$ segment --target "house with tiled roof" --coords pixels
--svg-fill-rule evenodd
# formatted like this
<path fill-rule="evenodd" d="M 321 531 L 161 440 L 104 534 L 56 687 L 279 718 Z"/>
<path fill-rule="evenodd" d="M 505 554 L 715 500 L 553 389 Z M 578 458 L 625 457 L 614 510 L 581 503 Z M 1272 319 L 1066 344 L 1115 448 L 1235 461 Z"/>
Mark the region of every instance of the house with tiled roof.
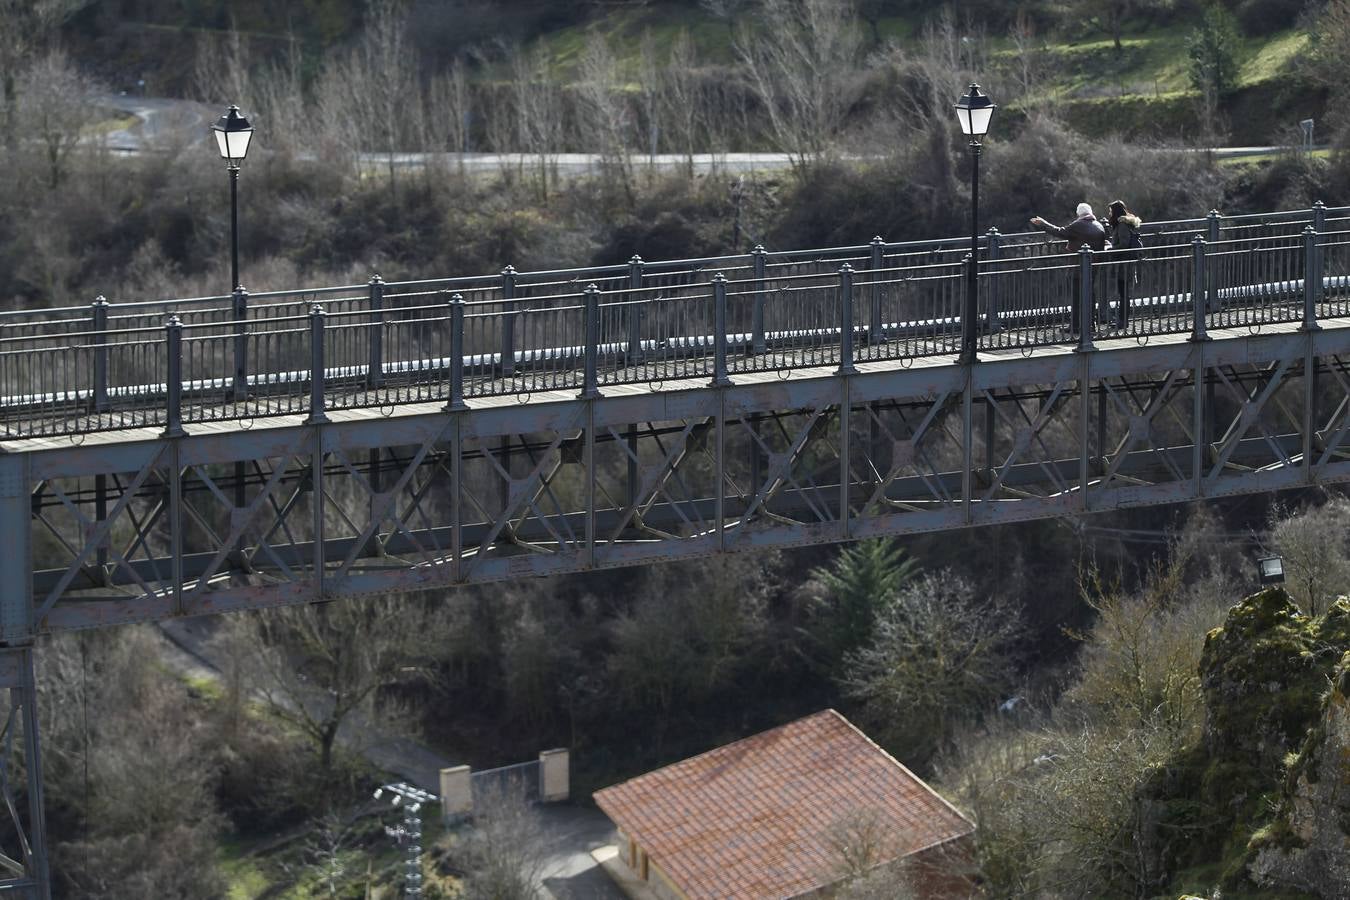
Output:
<path fill-rule="evenodd" d="M 896 880 L 896 897 L 945 898 L 971 895 L 974 824 L 836 711 L 826 710 L 598 791 L 593 798 L 614 823 L 619 835 L 617 856 L 623 880 L 639 882 L 648 895 L 671 900 L 828 896 L 830 891 L 861 871 Z"/>

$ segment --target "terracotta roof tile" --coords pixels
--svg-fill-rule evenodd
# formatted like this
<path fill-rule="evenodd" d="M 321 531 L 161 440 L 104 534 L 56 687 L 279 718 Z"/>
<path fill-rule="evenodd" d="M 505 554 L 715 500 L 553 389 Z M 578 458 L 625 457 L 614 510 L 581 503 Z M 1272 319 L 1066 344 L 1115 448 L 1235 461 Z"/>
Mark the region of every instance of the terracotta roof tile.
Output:
<path fill-rule="evenodd" d="M 837 852 L 831 844 L 831 832 L 851 815 L 864 813 L 881 826 L 887 845 L 886 862 L 973 832 L 974 825 L 833 709 L 824 711 L 646 774 L 595 793 L 596 804 L 691 898 L 792 897 L 836 880 Z"/>

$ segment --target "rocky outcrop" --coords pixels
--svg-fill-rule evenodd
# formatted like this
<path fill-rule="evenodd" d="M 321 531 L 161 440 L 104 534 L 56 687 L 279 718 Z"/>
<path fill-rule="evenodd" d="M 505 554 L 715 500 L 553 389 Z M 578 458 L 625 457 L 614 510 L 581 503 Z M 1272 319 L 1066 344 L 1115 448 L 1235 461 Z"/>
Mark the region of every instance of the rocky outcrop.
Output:
<path fill-rule="evenodd" d="M 1140 794 L 1154 812 L 1156 884 L 1222 863 L 1224 896 L 1242 897 L 1257 891 L 1343 899 L 1350 894 L 1350 858 L 1339 823 L 1350 825 L 1345 766 L 1350 760 L 1350 714 L 1344 691 L 1328 690 L 1330 683 L 1350 685 L 1350 601 L 1339 599 L 1319 618 L 1304 616 L 1284 591 L 1276 587 L 1245 598 L 1231 609 L 1223 626 L 1207 635 L 1199 668 L 1206 715 L 1201 740 L 1161 769 Z"/>
<path fill-rule="evenodd" d="M 1299 753 L 1289 767 L 1275 819 L 1252 838 L 1248 867 L 1249 878 L 1264 887 L 1302 890 L 1324 898 L 1342 898 L 1350 894 L 1350 688 L 1350 653 L 1343 655 L 1323 699 L 1318 721 L 1308 734 Z"/>
<path fill-rule="evenodd" d="M 1278 785 L 1287 755 L 1301 746 L 1317 713 L 1330 667 L 1338 657 L 1323 659 L 1322 619 L 1312 620 L 1302 614 L 1284 591 L 1274 587 L 1245 599 L 1232 608 L 1224 625 L 1208 634 L 1199 666 L 1205 705 L 1205 723 L 1201 751 L 1193 757 L 1201 763 L 1200 799 L 1208 810 L 1238 827 L 1231 834 L 1243 843 L 1258 819 L 1269 811 L 1266 798 Z"/>

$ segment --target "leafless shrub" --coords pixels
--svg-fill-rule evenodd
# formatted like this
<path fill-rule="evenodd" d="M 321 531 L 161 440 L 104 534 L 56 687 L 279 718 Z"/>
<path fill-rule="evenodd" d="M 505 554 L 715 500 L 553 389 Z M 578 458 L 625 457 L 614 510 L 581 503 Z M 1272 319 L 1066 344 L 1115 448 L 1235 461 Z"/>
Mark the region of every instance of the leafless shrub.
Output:
<path fill-rule="evenodd" d="M 733 45 L 769 121 L 777 148 L 790 155 L 798 169 L 818 160 L 834 146 L 851 103 L 860 51 L 860 32 L 852 3 L 847 0 L 762 0 L 759 17 L 773 27 L 739 28 Z"/>
<path fill-rule="evenodd" d="M 84 129 L 98 119 L 99 113 L 94 103 L 97 85 L 77 69 L 62 51 L 54 50 L 32 61 L 19 80 L 19 109 L 25 121 L 25 130 L 38 140 L 48 188 L 57 188 L 69 175 L 71 155 L 81 143 Z"/>
<path fill-rule="evenodd" d="M 545 861 L 544 833 L 536 811 L 527 799 L 522 784 L 508 783 L 484 789 L 476 798 L 473 825 L 457 853 L 466 872 L 463 889 L 464 900 L 533 900 L 541 896 L 539 885 Z"/>
<path fill-rule="evenodd" d="M 209 898 L 221 896 L 225 888 L 216 868 L 216 833 L 222 824 L 213 801 L 214 760 L 209 731 L 192 712 L 186 686 L 156 665 L 157 647 L 150 625 L 96 637 L 69 635 L 48 642 L 37 656 L 49 809 L 76 815 L 53 849 L 56 874 L 74 895 L 100 900 L 124 897 Z"/>
<path fill-rule="evenodd" d="M 1350 501 L 1337 496 L 1320 505 L 1294 514 L 1278 506 L 1272 508 L 1269 525 L 1271 549 L 1283 557 L 1287 580 L 1286 588 L 1306 614 L 1316 616 L 1335 597 L 1350 591 Z"/>
<path fill-rule="evenodd" d="M 878 613 L 871 643 L 847 656 L 841 684 L 846 694 L 862 703 L 864 714 L 877 728 L 883 742 L 898 749 L 904 758 L 925 762 L 948 740 L 958 723 L 991 707 L 1010 684 L 1015 665 L 1011 650 L 1023 629 L 1017 609 L 1004 598 L 977 598 L 973 584 L 950 570 L 925 574 L 899 589 L 893 601 Z"/>
<path fill-rule="evenodd" d="M 617 60 L 604 35 L 596 29 L 588 33 L 580 62 L 577 89 L 580 106 L 581 145 L 600 154 L 602 175 L 607 174 L 619 181 L 628 205 L 632 205 L 635 198 L 630 150 L 634 128 L 630 108 L 622 90 L 623 82 Z"/>

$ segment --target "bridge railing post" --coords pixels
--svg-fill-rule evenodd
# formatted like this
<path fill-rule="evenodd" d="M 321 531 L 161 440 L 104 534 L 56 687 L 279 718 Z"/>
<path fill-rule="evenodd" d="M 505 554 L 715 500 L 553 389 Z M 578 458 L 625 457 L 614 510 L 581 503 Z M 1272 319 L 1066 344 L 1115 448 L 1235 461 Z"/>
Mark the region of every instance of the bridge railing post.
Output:
<path fill-rule="evenodd" d="M 1000 282 L 996 274 L 998 270 L 996 264 L 1000 257 L 1001 247 L 1001 235 L 997 227 L 992 227 L 987 231 L 986 246 L 986 257 L 989 264 L 989 272 L 990 276 L 986 281 L 986 316 L 988 333 L 996 333 L 1002 329 L 999 320 L 999 301 L 998 290 Z"/>
<path fill-rule="evenodd" d="M 598 365 L 600 322 L 600 289 L 593 283 L 586 287 L 583 294 L 584 312 L 584 333 L 585 337 L 584 356 L 583 389 L 580 396 L 584 398 L 594 398 L 600 395 L 598 387 Z"/>
<path fill-rule="evenodd" d="M 1092 270 L 1093 251 L 1085 245 L 1080 247 L 1078 254 L 1078 283 L 1079 295 L 1077 299 L 1079 306 L 1079 330 L 1077 350 L 1087 352 L 1095 349 L 1093 342 L 1094 320 Z"/>
<path fill-rule="evenodd" d="M 448 301 L 451 325 L 450 370 L 450 393 L 446 408 L 448 412 L 465 409 L 463 384 L 464 370 L 464 327 L 465 301 L 460 293 L 449 294 Z"/>
<path fill-rule="evenodd" d="M 752 310 L 752 332 L 751 353 L 757 355 L 767 351 L 764 310 L 766 299 L 766 249 L 761 245 L 756 245 L 752 251 L 754 286 L 754 300 Z"/>
<path fill-rule="evenodd" d="M 166 410 L 165 429 L 162 436 L 166 438 L 181 437 L 184 433 L 182 426 L 182 324 L 177 315 L 171 315 L 166 324 Z"/>
<path fill-rule="evenodd" d="M 324 344 L 325 336 L 326 313 L 322 304 L 314 303 L 309 314 L 309 327 L 311 358 L 310 363 L 310 413 L 306 423 L 313 424 L 327 422 L 325 389 L 326 385 Z"/>
<path fill-rule="evenodd" d="M 722 386 L 730 384 L 727 363 L 727 303 L 726 286 L 727 280 L 723 273 L 717 273 L 712 280 L 714 316 L 714 370 L 711 386 Z"/>
<path fill-rule="evenodd" d="M 1320 269 L 1318 231 L 1310 224 L 1303 231 L 1304 276 L 1303 281 L 1303 308 L 1302 329 L 1309 331 L 1320 329 L 1317 320 L 1317 308 L 1322 298 L 1323 279 Z"/>
<path fill-rule="evenodd" d="M 1317 232 L 1321 233 L 1325 231 L 1326 205 L 1319 200 L 1314 202 L 1311 208 L 1312 213 L 1311 218 L 1311 223 Z"/>
<path fill-rule="evenodd" d="M 245 401 L 248 395 L 248 330 L 247 323 L 249 293 L 240 285 L 232 292 L 232 315 L 234 323 L 234 373 L 232 382 L 231 399 L 236 402 Z"/>
<path fill-rule="evenodd" d="M 635 365 L 641 362 L 642 355 L 641 340 L 641 323 L 643 307 L 641 300 L 641 289 L 643 285 L 644 262 L 640 256 L 635 254 L 629 261 L 629 292 L 626 299 L 625 310 L 625 317 L 627 328 L 627 349 L 625 355 L 625 365 Z"/>
<path fill-rule="evenodd" d="M 870 268 L 872 273 L 870 280 L 869 295 L 869 311 L 867 341 L 870 346 L 884 342 L 884 327 L 882 317 L 882 276 L 880 272 L 884 264 L 884 242 L 879 235 L 873 238 L 871 242 Z"/>
<path fill-rule="evenodd" d="M 1207 340 L 1208 291 L 1207 284 L 1207 241 L 1198 235 L 1192 239 L 1193 260 L 1192 285 L 1191 292 L 1193 324 L 1191 339 L 1197 341 Z"/>
<path fill-rule="evenodd" d="M 1217 280 L 1219 274 L 1217 265 L 1208 265 L 1206 271 L 1205 291 L 1204 291 L 1206 311 L 1213 312 L 1218 301 Z M 1217 209 L 1212 209 L 1207 215 L 1207 231 L 1206 238 L 1207 244 L 1217 244 L 1221 239 L 1221 215 Z"/>
<path fill-rule="evenodd" d="M 515 356 L 514 333 L 516 302 L 515 303 L 517 273 L 513 266 L 507 265 L 501 272 L 502 317 L 501 326 L 501 374 L 505 377 L 513 377 L 515 370 Z"/>
<path fill-rule="evenodd" d="M 368 336 L 369 355 L 367 374 L 367 386 L 373 388 L 383 385 L 383 362 L 384 316 L 383 304 L 384 284 L 379 274 L 374 274 L 369 282 L 369 313 Z"/>
<path fill-rule="evenodd" d="M 108 370 L 107 327 L 109 304 L 104 296 L 100 295 L 91 303 L 93 358 L 92 411 L 103 412 L 109 410 L 108 383 Z"/>
<path fill-rule="evenodd" d="M 840 361 L 838 373 L 842 375 L 857 373 L 854 361 L 854 308 L 853 285 L 854 268 L 846 262 L 838 271 L 839 279 L 840 319 L 841 330 L 840 343 Z"/>

